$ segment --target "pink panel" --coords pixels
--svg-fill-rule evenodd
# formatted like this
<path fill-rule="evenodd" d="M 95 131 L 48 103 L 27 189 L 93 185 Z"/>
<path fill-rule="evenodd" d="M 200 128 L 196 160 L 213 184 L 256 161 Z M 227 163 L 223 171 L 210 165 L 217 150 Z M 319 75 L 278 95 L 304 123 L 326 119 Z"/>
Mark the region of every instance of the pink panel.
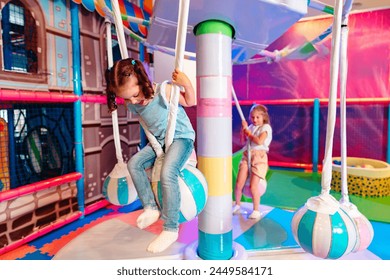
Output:
<path fill-rule="evenodd" d="M 214 97 L 208 98 L 202 98 L 199 96 L 205 96 L 205 94 L 201 92 L 201 89 L 202 77 L 197 76 L 197 90 L 198 94 L 197 103 L 197 117 L 232 117 L 232 96 L 231 91 L 232 83 L 232 79 L 230 76 L 224 77 L 226 80 L 226 89 L 227 91 L 224 98 L 219 97 L 217 92 Z"/>
<path fill-rule="evenodd" d="M 198 117 L 231 117 L 232 115 L 231 99 L 207 98 L 200 98 L 202 99 L 198 99 L 198 109 L 197 111 Z"/>

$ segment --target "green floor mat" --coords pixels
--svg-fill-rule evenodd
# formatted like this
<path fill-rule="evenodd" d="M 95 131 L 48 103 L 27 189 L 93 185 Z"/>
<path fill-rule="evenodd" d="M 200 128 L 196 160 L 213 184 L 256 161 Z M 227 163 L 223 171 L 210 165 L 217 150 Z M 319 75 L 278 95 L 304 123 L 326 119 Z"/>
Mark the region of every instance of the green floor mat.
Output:
<path fill-rule="evenodd" d="M 302 206 L 309 198 L 320 194 L 321 190 L 321 174 L 297 171 L 277 170 L 271 168 L 267 174 L 267 180 L 268 184 L 266 193 L 262 196 L 261 201 L 262 204 L 285 209 L 295 210 Z M 350 201 L 358 207 L 359 211 L 369 219 L 369 220 L 374 221 L 390 223 L 390 197 L 368 197 L 364 198 L 356 195 L 349 195 Z M 242 152 L 238 152 L 233 155 L 233 188 L 235 183 L 238 169 L 239 162 L 242 156 Z M 338 200 L 342 196 L 337 192 L 331 191 L 331 194 Z M 242 200 L 246 202 L 252 201 L 244 197 Z"/>

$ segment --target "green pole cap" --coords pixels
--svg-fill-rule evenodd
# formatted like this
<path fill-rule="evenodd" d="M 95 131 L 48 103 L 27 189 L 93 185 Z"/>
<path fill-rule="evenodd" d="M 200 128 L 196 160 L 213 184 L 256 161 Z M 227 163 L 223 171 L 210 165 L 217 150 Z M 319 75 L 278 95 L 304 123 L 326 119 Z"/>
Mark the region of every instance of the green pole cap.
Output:
<path fill-rule="evenodd" d="M 223 21 L 217 20 L 207 20 L 197 24 L 194 28 L 194 33 L 196 36 L 204 34 L 208 34 L 213 33 L 221 34 L 231 37 L 229 38 L 233 38 L 234 34 L 234 28 L 229 24 Z"/>

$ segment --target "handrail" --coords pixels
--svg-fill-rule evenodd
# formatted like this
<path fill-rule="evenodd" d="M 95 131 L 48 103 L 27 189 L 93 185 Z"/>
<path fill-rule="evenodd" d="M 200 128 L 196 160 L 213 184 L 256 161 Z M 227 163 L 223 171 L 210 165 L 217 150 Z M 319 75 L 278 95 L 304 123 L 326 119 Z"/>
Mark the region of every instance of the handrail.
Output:
<path fill-rule="evenodd" d="M 82 174 L 78 172 L 73 172 L 68 174 L 48 179 L 33 183 L 3 192 L 0 192 L 0 202 L 5 201 L 16 198 L 36 192 L 41 190 L 76 181 L 82 177 Z"/>

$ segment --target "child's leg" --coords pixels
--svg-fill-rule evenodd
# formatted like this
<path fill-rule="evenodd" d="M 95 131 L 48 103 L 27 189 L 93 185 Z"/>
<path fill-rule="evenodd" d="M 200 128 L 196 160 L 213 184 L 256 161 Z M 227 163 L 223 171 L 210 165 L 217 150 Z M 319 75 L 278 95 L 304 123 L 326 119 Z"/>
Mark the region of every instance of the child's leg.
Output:
<path fill-rule="evenodd" d="M 180 189 L 178 181 L 178 177 L 181 170 L 193 151 L 193 141 L 190 139 L 175 139 L 172 143 L 169 149 L 165 155 L 164 162 L 161 171 L 162 205 L 162 219 L 165 220 L 162 233 L 148 246 L 147 250 L 154 253 L 161 252 L 165 250 L 177 240 L 179 227 L 180 205 L 181 200 Z"/>
<path fill-rule="evenodd" d="M 248 165 L 246 160 L 244 158 L 240 163 L 236 181 L 235 192 L 235 205 L 240 205 L 241 203 L 242 193 L 245 183 L 247 179 L 248 173 Z"/>
<path fill-rule="evenodd" d="M 253 205 L 253 210 L 259 211 L 260 199 L 260 194 L 258 186 L 261 178 L 254 174 L 252 174 L 250 181 L 250 186 L 252 195 Z"/>
<path fill-rule="evenodd" d="M 253 159 L 251 169 L 252 173 L 250 185 L 251 185 L 251 189 L 253 204 L 253 212 L 250 214 L 249 218 L 253 219 L 257 219 L 261 218 L 261 214 L 259 210 L 260 202 L 260 198 L 263 193 L 260 193 L 259 185 L 261 180 L 264 180 L 268 167 L 268 159 L 267 155 L 265 151 L 255 151 L 251 154 L 253 154 Z"/>
<path fill-rule="evenodd" d="M 238 172 L 235 189 L 235 200 L 233 204 L 233 214 L 239 214 L 240 212 L 241 203 L 242 191 L 246 181 L 247 177 L 248 170 L 246 169 L 247 165 L 243 164 L 240 164 L 239 172 Z"/>
<path fill-rule="evenodd" d="M 155 160 L 156 156 L 154 151 L 151 146 L 145 146 L 144 148 L 132 157 L 129 161 L 127 166 L 130 174 L 133 180 L 134 185 L 144 208 L 144 212 L 138 217 L 137 222 L 137 226 L 141 229 L 145 228 L 157 221 L 159 219 L 160 215 L 157 204 L 156 204 L 154 195 L 150 186 L 150 183 L 145 170 L 146 168 L 151 167 Z"/>

